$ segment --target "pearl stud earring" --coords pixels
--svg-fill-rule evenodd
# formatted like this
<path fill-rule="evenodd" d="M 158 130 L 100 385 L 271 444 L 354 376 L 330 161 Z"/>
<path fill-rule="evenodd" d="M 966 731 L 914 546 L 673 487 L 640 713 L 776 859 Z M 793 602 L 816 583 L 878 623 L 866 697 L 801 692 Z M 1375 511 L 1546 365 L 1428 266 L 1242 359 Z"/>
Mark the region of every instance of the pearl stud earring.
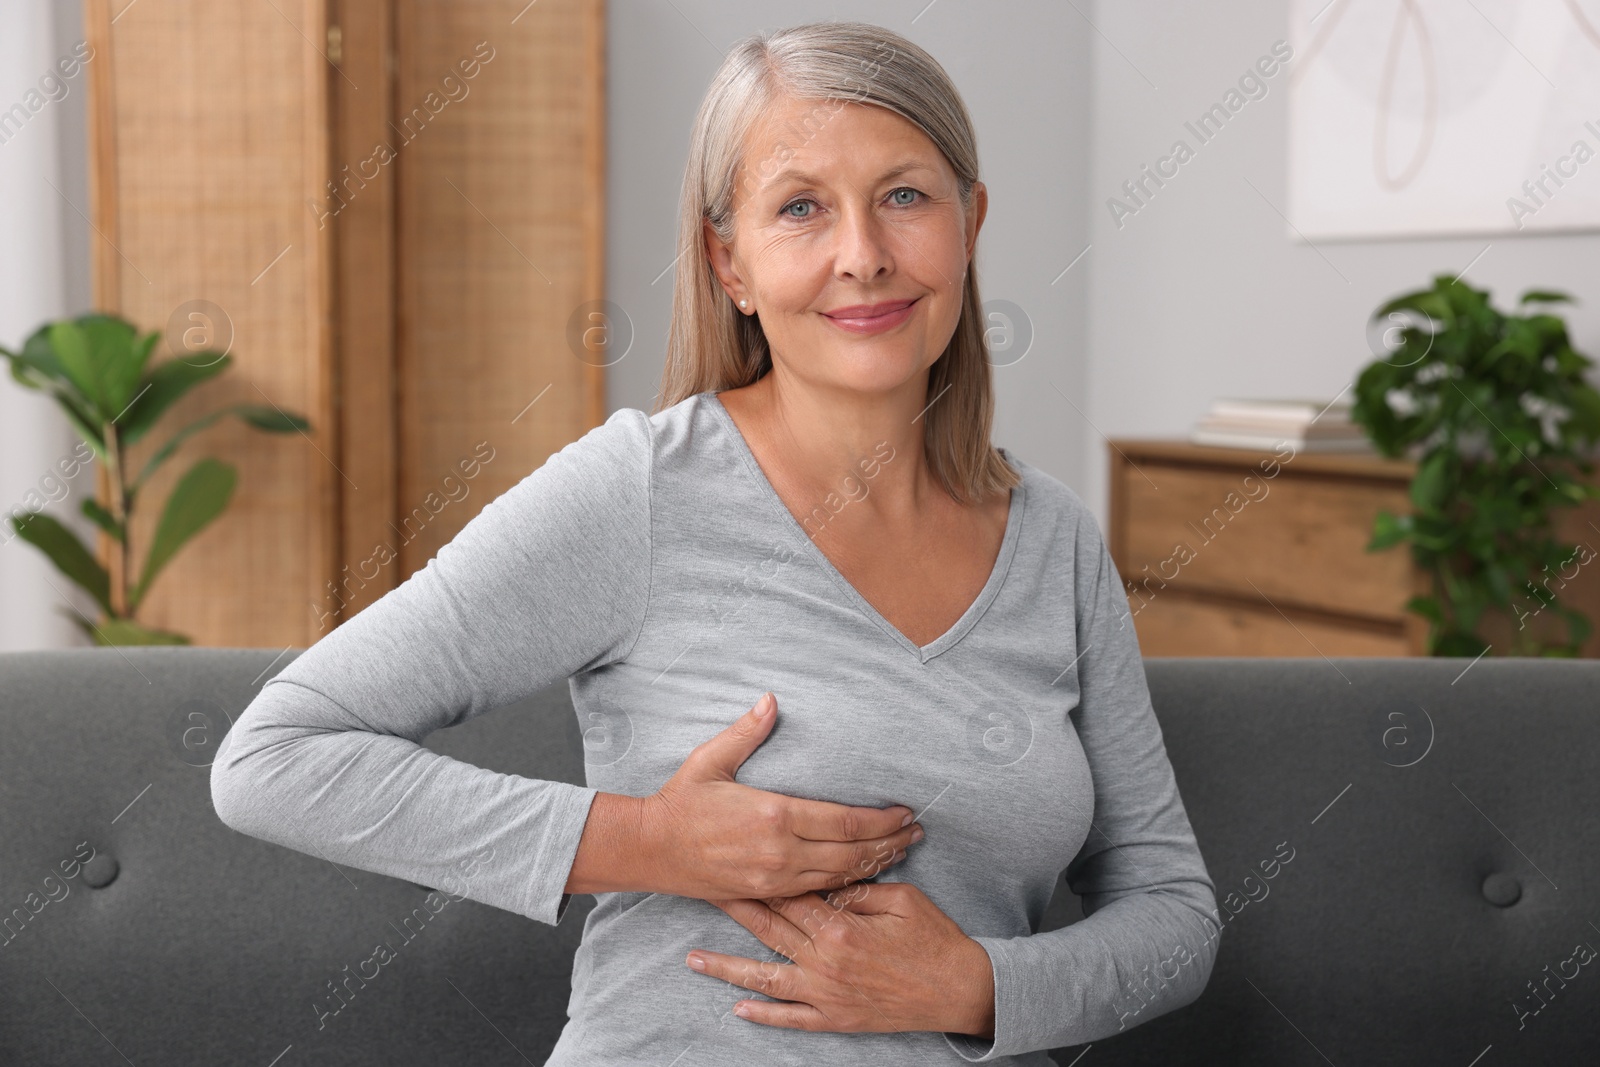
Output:
<path fill-rule="evenodd" d="M 739 302 L 740 307 L 743 308 L 748 306 L 748 301 L 742 298 Z"/>

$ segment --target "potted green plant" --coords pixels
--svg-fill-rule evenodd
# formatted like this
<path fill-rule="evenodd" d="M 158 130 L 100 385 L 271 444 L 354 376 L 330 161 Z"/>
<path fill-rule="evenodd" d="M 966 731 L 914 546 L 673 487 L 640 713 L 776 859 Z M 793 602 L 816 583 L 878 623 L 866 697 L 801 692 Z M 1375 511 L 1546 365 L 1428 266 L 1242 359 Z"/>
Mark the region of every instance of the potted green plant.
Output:
<path fill-rule="evenodd" d="M 164 413 L 193 387 L 223 372 L 231 363 L 226 353 L 204 350 L 149 365 L 160 331 L 141 336 L 133 324 L 115 315 L 93 313 L 40 326 L 26 341 L 20 353 L 0 347 L 18 384 L 50 394 L 109 474 L 111 500 L 105 504 L 94 498 L 83 499 L 80 511 L 111 538 L 120 557 L 120 582 L 113 584 L 107 570 L 73 532 L 49 514 L 32 510 L 10 519 L 15 534 L 44 552 L 61 573 L 93 597 L 104 615 L 97 623 L 67 610 L 86 635 L 98 645 L 190 644 L 188 636 L 141 626 L 135 615 L 154 581 L 180 548 L 226 509 L 237 479 L 234 466 L 210 457 L 197 460 L 179 479 L 166 499 L 136 580 L 129 531 L 149 478 L 191 436 L 230 413 L 260 431 L 284 433 L 309 429 L 306 419 L 271 406 L 239 404 L 214 411 L 177 431 L 132 474 L 127 451 L 151 432 Z"/>
<path fill-rule="evenodd" d="M 1478 631 L 1486 612 L 1496 609 L 1516 618 L 1510 655 L 1574 656 L 1593 628 L 1585 615 L 1560 601 L 1557 591 L 1582 561 L 1578 546 L 1561 543 L 1552 534 L 1552 512 L 1600 496 L 1600 490 L 1580 477 L 1595 470 L 1587 451 L 1600 436 L 1600 394 L 1583 379 L 1593 360 L 1573 349 L 1561 317 L 1528 306 L 1572 301 L 1565 293 L 1530 289 L 1517 303 L 1529 313 L 1503 313 L 1491 306 L 1489 294 L 1441 273 L 1430 288 L 1406 293 L 1379 306 L 1371 320 L 1397 323 L 1388 353 L 1363 369 L 1356 382 L 1352 414 L 1381 453 L 1394 458 L 1409 451 L 1418 463 L 1410 488 L 1411 514 L 1378 514 L 1368 551 L 1410 542 L 1414 560 L 1430 581 L 1431 592 L 1410 598 L 1407 609 L 1427 619 L 1429 655 L 1478 656 L 1491 647 Z"/>

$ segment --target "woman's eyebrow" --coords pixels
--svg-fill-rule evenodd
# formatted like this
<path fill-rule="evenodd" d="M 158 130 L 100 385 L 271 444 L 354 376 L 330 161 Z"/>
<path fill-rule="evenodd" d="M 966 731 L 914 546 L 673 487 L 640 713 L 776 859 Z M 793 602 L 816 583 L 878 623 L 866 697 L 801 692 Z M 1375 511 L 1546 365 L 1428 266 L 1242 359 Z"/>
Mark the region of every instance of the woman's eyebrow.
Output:
<path fill-rule="evenodd" d="M 796 168 L 787 168 L 775 175 L 765 184 L 767 188 L 772 188 L 786 181 L 793 180 L 808 184 L 818 185 L 825 184 L 825 179 Z M 921 161 L 915 160 L 908 160 L 899 163 L 882 173 L 875 181 L 880 182 L 897 177 L 905 173 L 916 170 L 932 171 L 931 167 Z"/>

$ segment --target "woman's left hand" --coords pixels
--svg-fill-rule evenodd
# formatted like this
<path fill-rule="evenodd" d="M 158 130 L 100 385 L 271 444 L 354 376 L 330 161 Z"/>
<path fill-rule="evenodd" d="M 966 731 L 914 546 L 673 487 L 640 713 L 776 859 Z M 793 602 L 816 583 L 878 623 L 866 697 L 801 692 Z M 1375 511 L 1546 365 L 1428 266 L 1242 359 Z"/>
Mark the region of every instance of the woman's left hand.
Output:
<path fill-rule="evenodd" d="M 788 1003 L 759 1000 L 739 1001 L 734 1011 L 754 1023 L 805 1030 L 854 1032 L 939 1031 L 993 1037 L 993 970 L 986 951 L 913 884 L 859 882 L 838 890 L 765 900 L 748 898 L 710 901 L 792 963 L 780 964 L 697 949 L 689 954 L 690 967 L 697 956 L 705 961 L 702 972 Z"/>

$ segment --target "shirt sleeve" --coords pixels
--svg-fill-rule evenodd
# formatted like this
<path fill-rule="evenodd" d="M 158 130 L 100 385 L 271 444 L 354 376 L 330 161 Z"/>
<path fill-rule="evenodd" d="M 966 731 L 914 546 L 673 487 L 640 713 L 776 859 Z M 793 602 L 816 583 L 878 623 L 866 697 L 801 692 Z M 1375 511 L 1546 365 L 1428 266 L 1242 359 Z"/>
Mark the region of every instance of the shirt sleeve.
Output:
<path fill-rule="evenodd" d="M 964 1060 L 979 1063 L 1021 1053 L 1079 1045 L 1113 1035 L 1196 1000 L 1209 980 L 1220 935 L 1215 893 L 1182 802 L 1149 695 L 1137 641 L 1122 584 L 1093 515 L 1078 501 L 1075 559 L 1078 707 L 1070 712 L 1094 779 L 1094 812 L 1086 841 L 1066 870 L 1067 884 L 1081 899 L 1085 918 L 1064 928 L 1016 938 L 976 937 L 990 957 L 994 974 L 995 1035 L 992 1041 L 947 1032 L 946 1039 Z"/>
<path fill-rule="evenodd" d="M 564 888 L 597 789 L 505 774 L 433 752 L 418 743 L 429 734 L 527 697 L 566 677 L 626 658 L 643 625 L 650 589 L 651 426 L 645 412 L 625 407 L 556 454 L 486 506 L 420 570 L 314 643 L 265 684 L 224 737 L 210 772 L 211 796 L 220 819 L 234 830 L 341 864 L 403 879 L 556 924 L 571 901 Z"/>

